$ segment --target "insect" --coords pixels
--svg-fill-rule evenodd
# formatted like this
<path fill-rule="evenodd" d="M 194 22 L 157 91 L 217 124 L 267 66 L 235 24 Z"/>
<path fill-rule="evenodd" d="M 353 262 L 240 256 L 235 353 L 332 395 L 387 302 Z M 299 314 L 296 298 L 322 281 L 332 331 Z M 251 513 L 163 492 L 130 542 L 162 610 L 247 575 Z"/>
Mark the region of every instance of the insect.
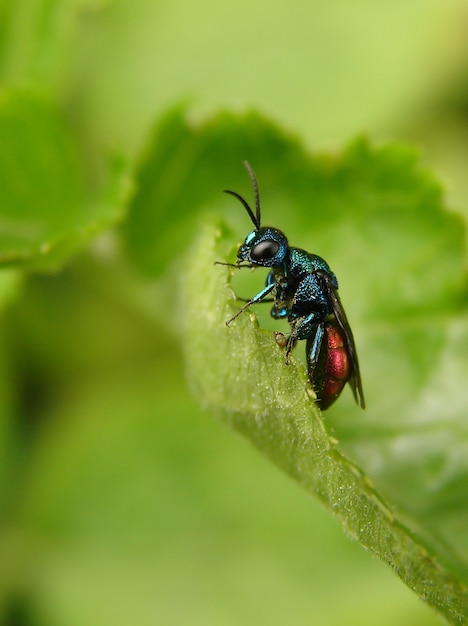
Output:
<path fill-rule="evenodd" d="M 352 332 L 338 294 L 338 281 L 325 260 L 300 248 L 291 247 L 284 233 L 278 229 L 261 225 L 260 197 L 256 176 L 250 164 L 245 160 L 244 164 L 249 174 L 253 187 L 255 202 L 255 213 L 241 194 L 230 190 L 224 191 L 239 200 L 246 210 L 254 226 L 238 249 L 236 264 L 226 264 L 238 268 L 252 268 L 261 267 L 270 268 L 264 288 L 244 304 L 233 317 L 226 321 L 227 326 L 252 305 L 263 302 L 272 302 L 271 314 L 274 319 L 288 319 L 291 331 L 286 339 L 277 332 L 277 343 L 286 349 L 285 359 L 287 364 L 290 354 L 298 340 L 306 340 L 306 354 L 309 380 L 315 392 L 317 405 L 324 411 L 338 398 L 346 383 L 350 384 L 356 402 L 364 409 L 365 404 L 356 349 Z"/>

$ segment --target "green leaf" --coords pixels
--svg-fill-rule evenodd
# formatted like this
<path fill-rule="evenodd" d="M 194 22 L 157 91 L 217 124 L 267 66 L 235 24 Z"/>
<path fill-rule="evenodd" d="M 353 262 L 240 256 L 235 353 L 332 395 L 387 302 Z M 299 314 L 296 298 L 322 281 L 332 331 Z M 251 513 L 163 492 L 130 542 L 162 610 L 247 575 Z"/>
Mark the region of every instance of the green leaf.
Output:
<path fill-rule="evenodd" d="M 466 623 L 468 616 L 468 540 L 466 486 L 468 480 L 466 402 L 468 330 L 464 271 L 464 234 L 461 219 L 443 210 L 441 188 L 427 172 L 422 171 L 413 152 L 400 148 L 371 149 L 363 140 L 353 144 L 341 157 L 307 156 L 294 140 L 276 152 L 260 144 L 254 155 L 249 139 L 250 117 L 243 128 L 240 119 L 235 132 L 259 178 L 264 221 L 284 229 L 291 243 L 325 256 L 340 280 L 340 291 L 357 340 L 368 410 L 360 411 L 346 390 L 324 420 L 308 394 L 308 383 L 302 365 L 294 360 L 288 367 L 272 333 L 260 328 L 251 313 L 240 316 L 228 329 L 224 323 L 237 308 L 230 284 L 230 271 L 213 265 L 215 261 L 231 259 L 238 236 L 208 220 L 184 264 L 184 340 L 190 382 L 202 402 L 250 439 L 275 462 L 321 500 L 340 519 L 346 532 L 392 567 L 409 587 L 454 624 Z M 185 179 L 204 178 L 208 164 L 222 159 L 219 145 L 228 146 L 236 123 L 220 120 L 216 143 L 214 126 L 208 127 L 205 147 L 214 149 L 208 158 L 201 148 L 204 139 L 200 130 L 198 160 L 180 162 L 181 189 Z M 232 175 L 226 172 L 222 185 L 250 197 L 247 175 L 240 186 L 231 185 Z M 243 222 L 243 236 L 252 228 L 245 211 L 236 204 L 225 211 L 237 211 Z M 268 123 L 257 120 L 259 137 L 268 137 Z M 213 186 L 218 186 L 219 172 L 213 173 Z M 271 142 L 278 137 L 277 129 L 271 128 Z M 265 279 L 257 274 L 257 292 Z M 211 192 L 207 191 L 207 205 L 211 206 Z M 237 287 L 236 294 L 251 295 Z M 305 349 L 297 346 L 296 357 Z M 271 175 L 277 165 L 278 177 Z"/>
<path fill-rule="evenodd" d="M 0 96 L 0 134 L 2 138 L 0 146 L 0 264 L 4 266 L 20 266 L 37 269 L 53 268 L 60 264 L 101 230 L 121 218 L 124 175 L 123 163 L 113 163 L 107 186 L 98 198 L 91 197 L 83 178 L 80 160 L 70 132 L 56 111 L 45 102 L 29 95 L 10 92 Z"/>
<path fill-rule="evenodd" d="M 275 462 L 321 500 L 341 521 L 346 532 L 388 564 L 420 597 L 433 606 L 454 623 L 464 624 L 468 609 L 466 590 L 466 565 L 440 547 L 437 539 L 426 532 L 424 540 L 414 529 L 424 532 L 424 519 L 408 519 L 408 511 L 395 510 L 393 502 L 385 503 L 367 475 L 356 465 L 343 456 L 307 392 L 307 380 L 302 366 L 295 362 L 286 368 L 283 355 L 270 332 L 261 330 L 250 316 L 244 315 L 236 321 L 235 327 L 227 329 L 223 323 L 234 311 L 232 293 L 226 285 L 226 272 L 212 267 L 215 259 L 223 258 L 226 248 L 216 243 L 214 229 L 207 227 L 192 251 L 192 263 L 187 274 L 187 294 L 186 309 L 189 313 L 185 336 L 189 376 L 196 393 L 206 405 L 219 414 L 232 426 L 247 436 Z M 404 481 L 400 480 L 398 486 L 405 490 Z M 389 474 L 395 468 L 387 467 Z"/>

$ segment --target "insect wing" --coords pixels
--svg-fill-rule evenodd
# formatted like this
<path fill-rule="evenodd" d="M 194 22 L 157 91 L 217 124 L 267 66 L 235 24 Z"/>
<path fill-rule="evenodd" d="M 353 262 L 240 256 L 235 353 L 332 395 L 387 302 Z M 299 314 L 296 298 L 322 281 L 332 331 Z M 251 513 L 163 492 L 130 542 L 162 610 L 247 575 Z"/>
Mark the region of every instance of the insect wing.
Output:
<path fill-rule="evenodd" d="M 342 305 L 336 289 L 332 283 L 330 275 L 324 271 L 318 270 L 316 273 L 322 288 L 333 311 L 336 320 L 343 333 L 346 344 L 346 348 L 350 359 L 351 373 L 349 381 L 356 401 L 364 410 L 365 403 L 360 373 L 359 365 L 356 348 L 351 328 Z"/>

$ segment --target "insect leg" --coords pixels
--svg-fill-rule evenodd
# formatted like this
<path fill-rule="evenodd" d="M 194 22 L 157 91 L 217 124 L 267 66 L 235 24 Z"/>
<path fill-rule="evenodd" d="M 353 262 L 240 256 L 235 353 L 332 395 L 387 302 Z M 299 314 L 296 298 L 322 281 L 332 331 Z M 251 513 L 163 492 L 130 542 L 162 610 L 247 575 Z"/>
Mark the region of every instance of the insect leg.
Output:
<path fill-rule="evenodd" d="M 270 303 L 275 302 L 275 298 L 265 298 L 258 302 L 258 304 Z M 251 300 L 249 299 L 240 297 L 236 295 L 236 299 L 241 302 L 250 302 Z"/>
<path fill-rule="evenodd" d="M 260 302 L 276 287 L 275 283 L 271 283 L 265 287 L 251 299 L 247 301 L 243 307 L 237 311 L 233 317 L 226 321 L 226 326 L 228 326 L 242 313 L 246 310 L 252 305 Z"/>
<path fill-rule="evenodd" d="M 309 379 L 312 381 L 314 380 L 314 371 L 316 367 L 320 357 L 322 344 L 324 338 L 325 332 L 325 326 L 326 325 L 322 324 L 317 325 L 315 334 L 311 343 L 308 342 L 307 351 L 307 358 Z"/>
<path fill-rule="evenodd" d="M 318 324 L 323 318 L 323 313 L 315 311 L 301 318 L 298 318 L 291 323 L 292 331 L 288 338 L 285 358 L 287 364 L 289 361 L 289 355 L 294 347 L 295 344 L 298 339 L 305 339 L 311 336 Z"/>

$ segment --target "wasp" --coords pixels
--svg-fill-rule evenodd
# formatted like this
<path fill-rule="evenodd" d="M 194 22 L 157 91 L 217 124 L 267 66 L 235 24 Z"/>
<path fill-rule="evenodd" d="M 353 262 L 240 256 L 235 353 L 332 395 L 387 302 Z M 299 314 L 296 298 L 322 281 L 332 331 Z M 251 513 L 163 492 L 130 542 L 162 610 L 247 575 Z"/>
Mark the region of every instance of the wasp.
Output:
<path fill-rule="evenodd" d="M 357 353 L 352 331 L 338 294 L 338 280 L 324 259 L 303 249 L 290 246 L 284 233 L 275 227 L 262 226 L 259 189 L 256 176 L 250 164 L 245 160 L 245 165 L 252 183 L 255 201 L 255 212 L 241 195 L 231 190 L 223 190 L 237 199 L 246 210 L 254 226 L 238 249 L 236 264 L 226 264 L 238 268 L 246 267 L 251 268 L 264 267 L 270 269 L 264 288 L 250 299 L 226 323 L 227 327 L 252 305 L 263 302 L 272 302 L 271 314 L 274 319 L 287 319 L 290 326 L 290 334 L 284 342 L 286 364 L 297 340 L 306 340 L 306 354 L 308 377 L 316 396 L 316 402 L 322 410 L 329 408 L 341 393 L 348 382 L 356 401 L 364 409 L 365 403 Z"/>

